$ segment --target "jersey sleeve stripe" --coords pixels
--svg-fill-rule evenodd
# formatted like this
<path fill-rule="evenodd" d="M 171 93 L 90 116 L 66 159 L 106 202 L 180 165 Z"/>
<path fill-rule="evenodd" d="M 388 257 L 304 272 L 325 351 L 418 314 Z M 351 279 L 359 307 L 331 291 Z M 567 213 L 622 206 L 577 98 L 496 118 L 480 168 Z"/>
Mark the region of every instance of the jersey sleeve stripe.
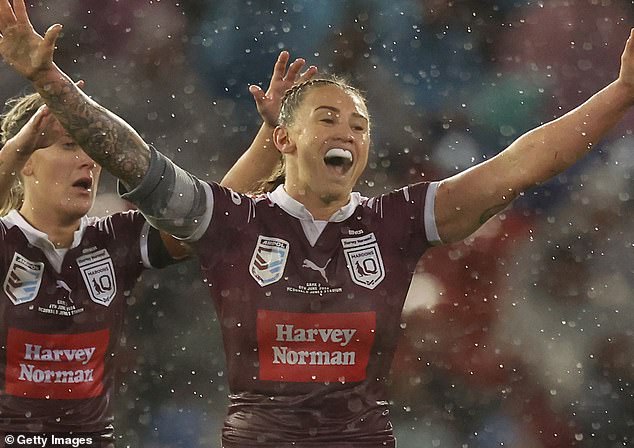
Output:
<path fill-rule="evenodd" d="M 142 261 L 144 267 L 149 269 L 153 268 L 150 261 L 149 252 L 149 248 L 148 250 L 149 244 L 148 240 L 150 229 L 150 224 L 146 221 L 143 226 L 141 232 L 140 241 L 139 239 L 141 257 Z"/>
<path fill-rule="evenodd" d="M 439 182 L 431 182 L 428 187 L 426 194 L 424 210 L 424 222 L 426 237 L 430 244 L 435 245 L 439 245 L 443 243 L 439 235 L 436 224 L 434 206 L 435 208 L 435 198 Z"/>

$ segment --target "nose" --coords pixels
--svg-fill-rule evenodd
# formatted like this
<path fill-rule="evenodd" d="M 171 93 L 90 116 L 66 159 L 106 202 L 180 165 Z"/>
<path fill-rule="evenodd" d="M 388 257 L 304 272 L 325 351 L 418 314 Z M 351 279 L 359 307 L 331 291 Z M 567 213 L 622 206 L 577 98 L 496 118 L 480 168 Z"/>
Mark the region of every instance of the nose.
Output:
<path fill-rule="evenodd" d="M 353 143 L 355 140 L 355 136 L 352 127 L 346 124 L 343 124 L 339 127 L 337 135 L 337 139 L 343 142 L 349 143 Z"/>
<path fill-rule="evenodd" d="M 81 166 L 83 167 L 87 166 L 91 169 L 93 169 L 97 167 L 97 163 L 89 156 L 82 150 L 80 150 L 79 155 L 78 153 L 77 157 L 81 162 Z"/>

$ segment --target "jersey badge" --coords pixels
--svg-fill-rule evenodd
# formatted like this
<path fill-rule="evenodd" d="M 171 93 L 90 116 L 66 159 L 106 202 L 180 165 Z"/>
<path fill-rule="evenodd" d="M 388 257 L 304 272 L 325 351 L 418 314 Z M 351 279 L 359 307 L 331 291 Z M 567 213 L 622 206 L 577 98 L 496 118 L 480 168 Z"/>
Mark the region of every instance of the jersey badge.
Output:
<path fill-rule="evenodd" d="M 278 238 L 268 237 L 260 235 L 249 265 L 249 272 L 259 285 L 263 287 L 274 283 L 280 280 L 283 275 L 290 245 L 287 241 Z"/>
<path fill-rule="evenodd" d="M 94 302 L 104 306 L 109 306 L 116 294 L 116 280 L 112 260 L 106 249 L 90 253 L 77 258 L 77 262 L 85 284 L 91 298 Z"/>
<path fill-rule="evenodd" d="M 348 269 L 352 280 L 357 285 L 370 289 L 374 289 L 385 277 L 385 271 L 379 247 L 374 232 L 360 237 L 352 238 L 341 238 Z"/>
<path fill-rule="evenodd" d="M 40 262 L 32 262 L 16 252 L 14 255 L 2 288 L 14 305 L 19 305 L 34 300 L 38 293 L 42 280 L 44 268 L 44 263 Z"/>

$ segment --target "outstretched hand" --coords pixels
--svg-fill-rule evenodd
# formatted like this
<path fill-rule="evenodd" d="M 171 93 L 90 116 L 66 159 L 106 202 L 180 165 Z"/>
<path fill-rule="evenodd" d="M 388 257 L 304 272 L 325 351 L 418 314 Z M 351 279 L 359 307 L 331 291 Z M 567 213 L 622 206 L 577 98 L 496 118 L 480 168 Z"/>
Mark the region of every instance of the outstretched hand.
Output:
<path fill-rule="evenodd" d="M 13 0 L 13 6 L 6 0 L 0 0 L 0 54 L 7 64 L 14 68 L 17 72 L 30 80 L 34 80 L 40 72 L 45 71 L 53 65 L 53 55 L 55 44 L 63 25 L 55 24 L 48 29 L 43 37 L 35 31 L 29 19 L 24 0 Z"/>
<path fill-rule="evenodd" d="M 294 84 L 303 82 L 313 77 L 317 72 L 316 66 L 310 66 L 303 74 L 299 73 L 306 63 L 303 58 L 299 58 L 292 62 L 287 71 L 287 65 L 290 58 L 288 51 L 282 51 L 279 55 L 274 67 L 270 83 L 266 93 L 257 85 L 249 85 L 249 90 L 255 100 L 257 109 L 266 124 L 272 127 L 277 126 L 282 99 L 286 91 L 291 88 Z"/>

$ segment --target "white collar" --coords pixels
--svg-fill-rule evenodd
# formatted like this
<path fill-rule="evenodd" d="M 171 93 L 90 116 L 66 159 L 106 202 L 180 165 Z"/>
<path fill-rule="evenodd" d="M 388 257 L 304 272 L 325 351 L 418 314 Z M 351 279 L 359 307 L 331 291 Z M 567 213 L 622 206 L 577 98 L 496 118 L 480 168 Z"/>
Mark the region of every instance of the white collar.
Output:
<path fill-rule="evenodd" d="M 29 243 L 45 251 L 53 249 L 58 250 L 55 246 L 49 239 L 47 234 L 35 228 L 29 223 L 24 218 L 17 210 L 13 209 L 2 219 L 8 224 L 18 226 L 25 235 Z M 78 247 L 88 224 L 88 218 L 84 215 L 80 221 L 80 228 L 74 232 L 73 241 L 70 248 Z"/>
<path fill-rule="evenodd" d="M 285 190 L 283 184 L 277 187 L 274 191 L 267 194 L 269 199 L 289 214 L 294 217 L 301 220 L 308 220 L 314 222 L 318 222 L 321 220 L 316 220 L 303 204 L 290 196 Z M 352 192 L 348 203 L 333 214 L 328 220 L 323 222 L 340 222 L 344 221 L 350 217 L 364 198 L 357 192 Z"/>

